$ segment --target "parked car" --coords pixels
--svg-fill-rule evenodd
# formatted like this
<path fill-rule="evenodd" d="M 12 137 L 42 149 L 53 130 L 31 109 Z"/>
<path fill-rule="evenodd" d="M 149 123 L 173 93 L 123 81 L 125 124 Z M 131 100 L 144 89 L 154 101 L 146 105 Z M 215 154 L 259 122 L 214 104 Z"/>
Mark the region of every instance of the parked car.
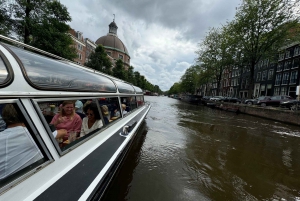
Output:
<path fill-rule="evenodd" d="M 241 100 L 241 99 L 233 97 L 225 97 L 223 101 L 226 102 L 239 103 L 243 102 Z"/>
<path fill-rule="evenodd" d="M 246 104 L 251 105 L 256 105 L 259 100 L 264 100 L 266 98 L 270 98 L 270 96 L 260 96 L 260 97 L 252 99 L 247 99 L 243 102 Z"/>
<path fill-rule="evenodd" d="M 293 99 L 291 100 L 284 100 L 280 102 L 280 107 L 284 108 L 288 108 L 292 110 L 297 109 L 299 109 L 300 107 L 300 101 L 296 100 L 297 99 Z"/>
<path fill-rule="evenodd" d="M 225 99 L 225 97 L 221 96 L 214 96 L 209 99 L 212 101 L 220 101 Z"/>
<path fill-rule="evenodd" d="M 264 107 L 265 106 L 280 106 L 280 102 L 282 101 L 289 100 L 293 100 L 293 98 L 289 96 L 284 95 L 278 96 L 273 96 L 269 98 L 264 98 L 266 99 L 260 100 L 256 103 Z"/>

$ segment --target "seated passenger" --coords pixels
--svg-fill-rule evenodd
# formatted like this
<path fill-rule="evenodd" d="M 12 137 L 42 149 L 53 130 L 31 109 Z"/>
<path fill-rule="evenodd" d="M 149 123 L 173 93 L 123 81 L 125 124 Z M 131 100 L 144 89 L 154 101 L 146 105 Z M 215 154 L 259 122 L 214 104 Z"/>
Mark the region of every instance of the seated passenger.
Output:
<path fill-rule="evenodd" d="M 83 103 L 79 100 L 78 99 L 75 103 L 75 110 L 76 114 L 78 114 L 81 118 L 82 119 L 87 116 L 83 113 Z"/>
<path fill-rule="evenodd" d="M 126 108 L 127 106 L 125 104 L 121 104 L 122 110 L 122 114 L 125 115 L 127 113 Z"/>
<path fill-rule="evenodd" d="M 0 179 L 6 178 L 8 176 L 26 167 L 43 158 L 43 156 L 39 149 L 35 143 L 20 117 L 12 104 L 8 104 L 3 108 L 2 115 L 3 119 L 6 123 L 8 128 L 1 132 L 0 133 Z"/>
<path fill-rule="evenodd" d="M 113 117 L 120 117 L 121 115 L 120 116 L 120 111 L 116 109 L 115 108 L 113 115 Z"/>
<path fill-rule="evenodd" d="M 64 138 L 64 139 L 68 138 L 70 131 L 74 131 L 78 133 L 81 131 L 81 127 L 82 121 L 81 117 L 77 114 L 75 112 L 74 105 L 74 101 L 64 101 L 62 104 L 61 109 L 59 113 L 55 115 L 50 123 L 51 124 L 55 126 L 57 130 L 63 129 L 67 130 L 67 134 L 68 133 Z"/>
<path fill-rule="evenodd" d="M 80 137 L 81 137 L 93 131 L 98 128 L 101 128 L 103 125 L 100 115 L 98 111 L 97 105 L 94 103 L 90 103 L 83 109 L 86 111 L 84 111 L 87 116 L 88 117 L 83 118 L 81 129 Z"/>
<path fill-rule="evenodd" d="M 108 115 L 109 117 L 108 107 L 105 105 L 103 105 L 102 104 L 101 109 L 104 119 L 105 124 L 109 124 Z"/>

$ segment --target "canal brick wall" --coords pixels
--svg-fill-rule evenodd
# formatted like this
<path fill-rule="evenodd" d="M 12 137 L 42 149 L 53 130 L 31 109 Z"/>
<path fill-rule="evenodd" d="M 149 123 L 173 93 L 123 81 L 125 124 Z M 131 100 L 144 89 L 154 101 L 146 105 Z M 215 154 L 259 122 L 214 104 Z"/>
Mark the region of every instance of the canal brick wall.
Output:
<path fill-rule="evenodd" d="M 222 104 L 223 106 L 227 108 L 238 109 L 239 112 L 242 113 L 256 116 L 273 120 L 282 122 L 296 125 L 300 125 L 300 112 L 298 111 L 294 111 L 273 107 L 269 107 L 251 106 L 244 104 L 224 103 L 225 102 L 217 104 L 218 105 Z"/>

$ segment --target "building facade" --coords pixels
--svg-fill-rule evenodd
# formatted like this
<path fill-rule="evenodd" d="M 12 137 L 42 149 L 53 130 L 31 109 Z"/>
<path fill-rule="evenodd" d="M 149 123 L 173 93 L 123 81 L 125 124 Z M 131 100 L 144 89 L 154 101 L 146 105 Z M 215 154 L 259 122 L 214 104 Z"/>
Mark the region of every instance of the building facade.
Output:
<path fill-rule="evenodd" d="M 119 59 L 121 59 L 123 61 L 125 69 L 129 69 L 127 68 L 130 67 L 130 56 L 128 51 L 126 47 L 122 41 L 118 38 L 117 34 L 117 30 L 118 28 L 116 24 L 114 21 L 109 24 L 109 30 L 108 34 L 97 39 L 95 43 L 98 45 L 102 45 L 105 49 L 107 53 L 113 60 L 115 62 Z"/>

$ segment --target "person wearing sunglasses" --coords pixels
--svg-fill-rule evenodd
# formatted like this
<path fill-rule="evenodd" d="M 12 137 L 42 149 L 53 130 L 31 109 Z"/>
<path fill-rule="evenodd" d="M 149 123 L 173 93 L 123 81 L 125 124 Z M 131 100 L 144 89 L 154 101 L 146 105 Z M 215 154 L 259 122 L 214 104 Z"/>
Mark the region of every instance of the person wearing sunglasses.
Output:
<path fill-rule="evenodd" d="M 80 135 L 80 137 L 82 137 L 91 132 L 97 129 L 102 127 L 103 125 L 96 103 L 93 103 L 93 102 L 85 106 L 84 109 L 84 111 L 86 115 L 87 116 L 83 118 L 82 123 Z"/>

